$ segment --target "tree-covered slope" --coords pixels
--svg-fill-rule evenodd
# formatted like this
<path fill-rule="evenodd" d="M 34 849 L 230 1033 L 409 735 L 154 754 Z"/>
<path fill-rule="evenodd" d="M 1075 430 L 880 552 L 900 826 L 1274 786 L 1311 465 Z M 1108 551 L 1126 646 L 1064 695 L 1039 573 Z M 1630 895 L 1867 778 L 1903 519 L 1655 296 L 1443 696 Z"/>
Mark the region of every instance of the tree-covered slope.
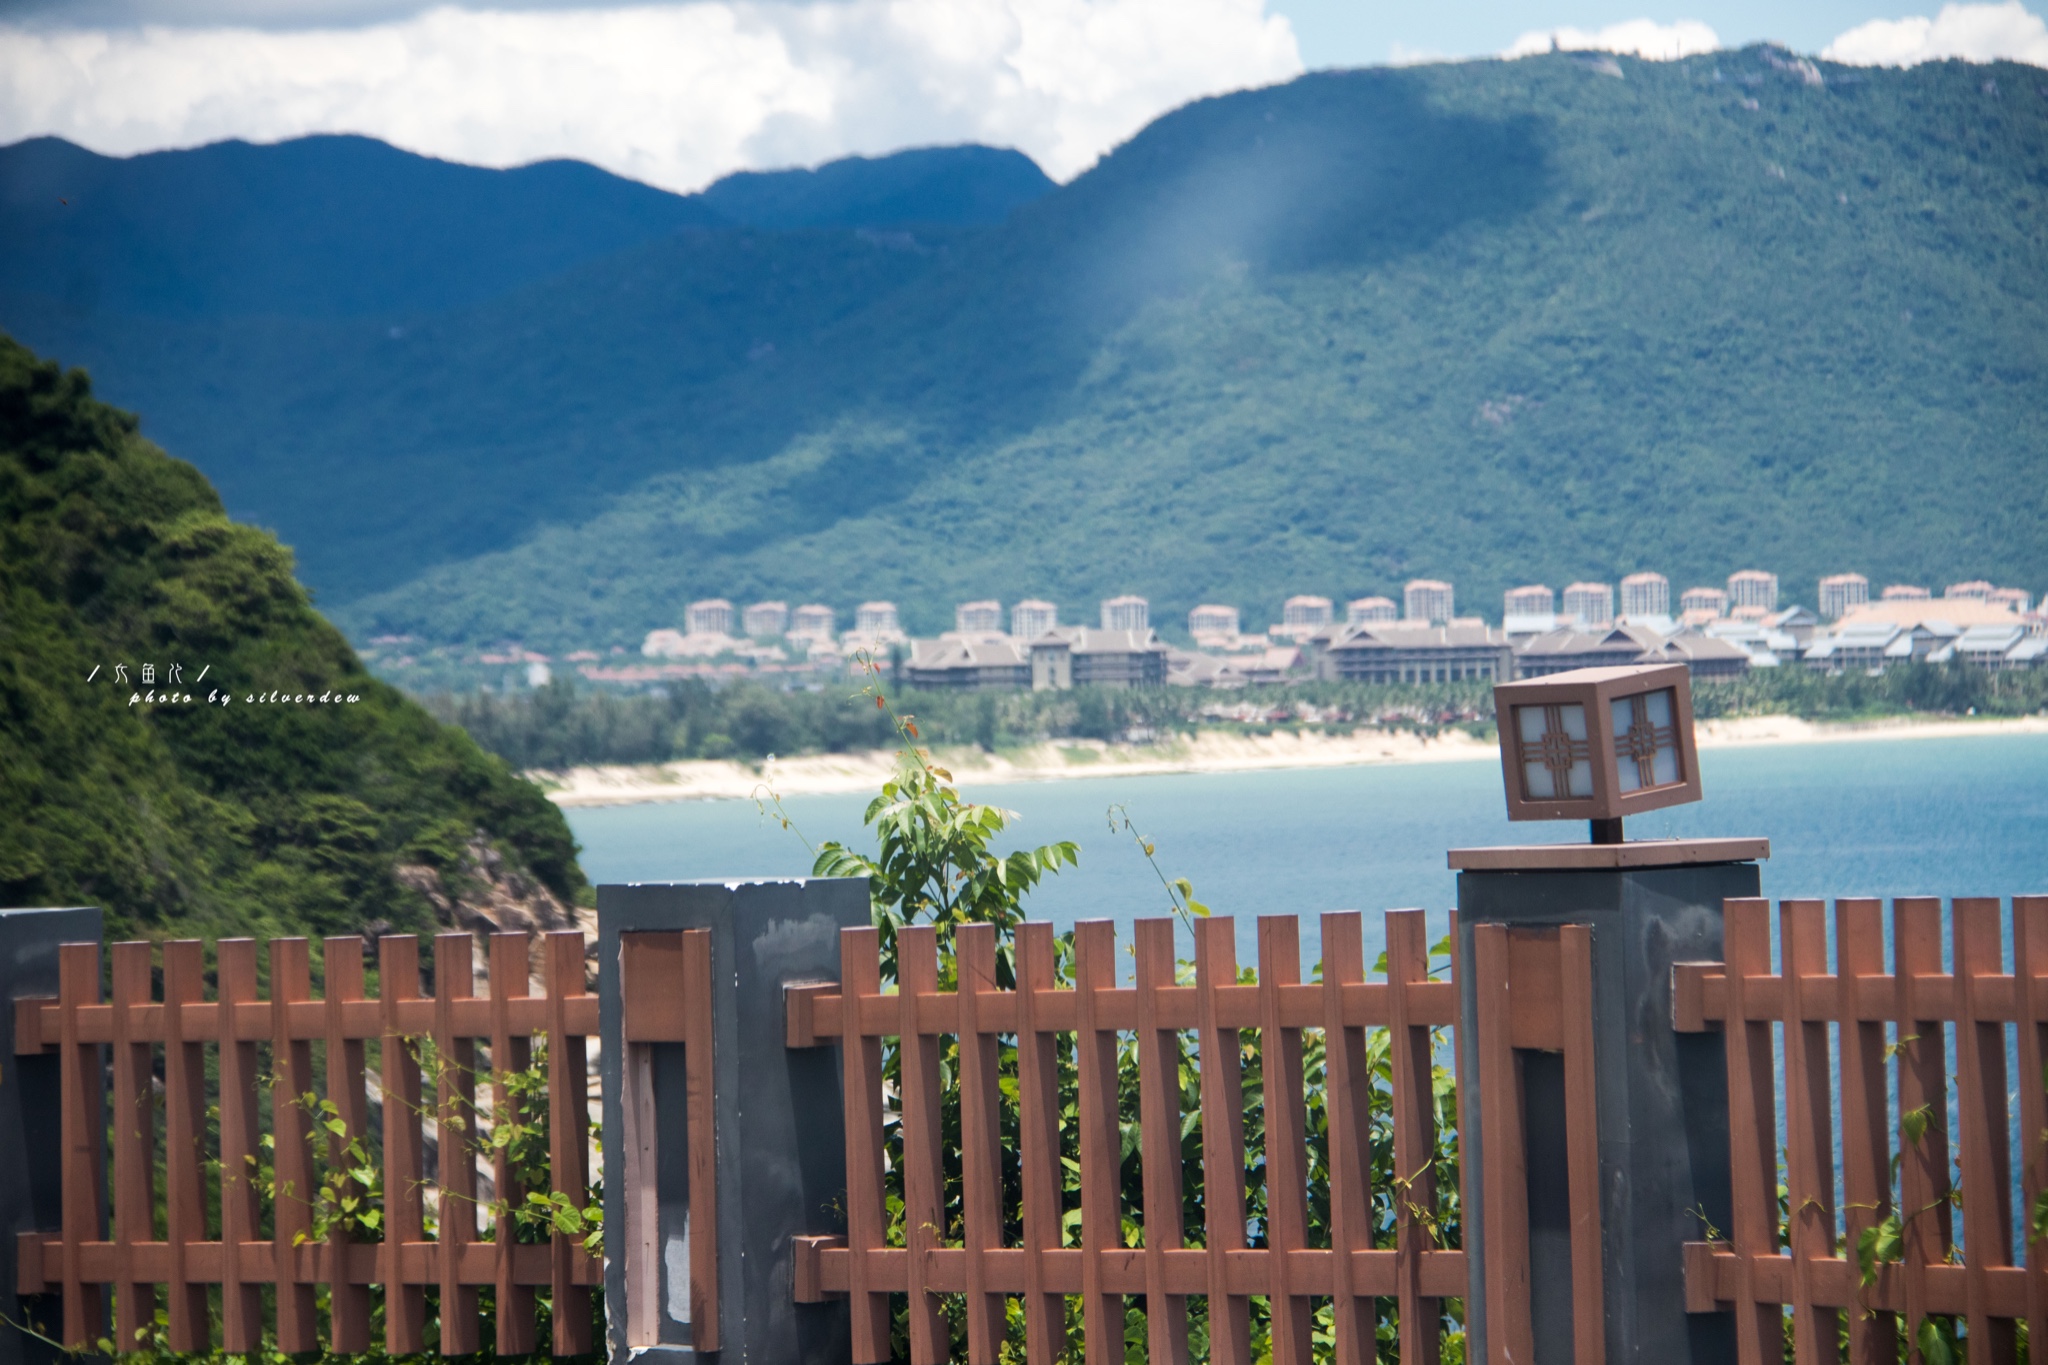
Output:
<path fill-rule="evenodd" d="M 695 196 L 671 193 L 574 161 L 549 161 L 503 170 L 449 163 L 358 135 L 318 135 L 259 145 L 236 141 L 122 157 L 102 156 L 53 136 L 0 147 L 0 296 L 39 296 L 76 314 L 173 318 L 407 318 L 487 299 L 602 256 L 689 228 L 832 226 L 993 223 L 1052 187 L 1035 163 L 1018 152 L 973 145 L 916 149 L 878 158 L 847 158 L 815 169 L 729 175 Z"/>
<path fill-rule="evenodd" d="M 2040 587 L 2048 576 L 2042 399 L 2048 398 L 2048 99 L 2033 68 L 1952 63 L 1855 72 L 1760 48 L 1666 64 L 1575 56 L 1333 73 L 1196 103 L 1162 118 L 1078 180 L 985 227 L 907 232 L 712 230 L 653 240 L 472 306 L 397 323 L 294 327 L 248 318 L 117 330 L 54 306 L 14 303 L 54 347 L 149 390 L 148 418 L 298 546 L 312 581 L 351 631 L 559 645 L 635 640 L 697 595 L 902 603 L 913 628 L 936 629 L 962 597 L 1049 595 L 1077 610 L 1115 590 L 1147 593 L 1161 618 L 1212 597 L 1269 612 L 1291 591 L 1381 592 L 1418 573 L 1456 580 L 1463 605 L 1493 611 L 1503 586 L 1659 569 L 1683 586 L 1754 564 L 1777 570 L 1798 599 L 1829 571 L 1937 582 L 1981 575 Z"/>
<path fill-rule="evenodd" d="M 548 801 L 466 737 L 367 675 L 343 638 L 311 609 L 286 551 L 269 535 L 229 521 L 203 476 L 137 436 L 133 418 L 95 400 L 81 371 L 64 372 L 0 335 L 0 905 L 97 904 L 108 910 L 110 935 L 350 933 L 381 920 L 404 930 L 430 929 L 443 916 L 509 915 L 511 924 L 559 922 L 586 888 L 564 820 Z M 175 663 L 183 685 L 166 685 Z"/>

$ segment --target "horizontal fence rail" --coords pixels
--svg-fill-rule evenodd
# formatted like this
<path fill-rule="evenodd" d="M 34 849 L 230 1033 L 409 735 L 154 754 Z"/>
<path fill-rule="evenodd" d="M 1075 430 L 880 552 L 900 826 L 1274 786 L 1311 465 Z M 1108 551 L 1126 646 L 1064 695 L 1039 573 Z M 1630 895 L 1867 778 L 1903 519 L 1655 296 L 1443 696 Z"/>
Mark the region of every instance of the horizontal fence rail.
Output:
<path fill-rule="evenodd" d="M 2043 1031 L 2048 1025 L 2048 896 L 2013 900 L 2011 972 L 2005 968 L 2003 907 L 1997 898 L 1956 898 L 1948 915 L 1949 964 L 1943 964 L 1943 903 L 1931 897 L 1894 900 L 1889 918 L 1893 962 L 1886 965 L 1887 919 L 1878 899 L 1844 899 L 1834 902 L 1834 969 L 1829 970 L 1826 907 L 1820 900 L 1786 900 L 1776 914 L 1779 967 L 1772 969 L 1772 906 L 1765 900 L 1730 900 L 1725 905 L 1725 963 L 1679 965 L 1674 972 L 1674 1024 L 1681 1032 L 1719 1028 L 1726 1036 L 1734 1222 L 1721 1238 L 1686 1245 L 1687 1306 L 1694 1312 L 1735 1311 L 1741 1365 L 1781 1361 L 1788 1311 L 1797 1362 L 1835 1361 L 1844 1331 L 1852 1365 L 1920 1358 L 1923 1334 L 1962 1325 L 1972 1365 L 2017 1361 L 2020 1323 L 2034 1344 L 2048 1339 L 2048 1249 L 2033 1232 L 2048 1186 L 2048 1098 Z M 1785 1099 L 1781 1212 L 1776 1057 L 1781 1050 Z M 2025 1231 L 2023 1262 L 2014 1264 L 2015 1215 Z M 1843 1191 L 1838 1221 L 1835 1182 L 1837 1150 Z M 2021 1206 L 2012 1203 L 2016 1162 Z"/>
<path fill-rule="evenodd" d="M 18 1291 L 62 1290 L 64 1342 L 88 1349 L 101 1329 L 111 1288 L 117 1349 L 131 1349 L 153 1323 L 163 1288 L 169 1350 L 194 1353 L 215 1347 L 208 1287 L 219 1286 L 219 1348 L 244 1353 L 264 1346 L 262 1285 L 275 1286 L 275 1349 L 291 1354 L 319 1349 L 316 1289 L 328 1289 L 329 1348 L 354 1354 L 371 1349 L 372 1287 L 382 1287 L 386 1352 L 417 1353 L 427 1349 L 427 1289 L 438 1291 L 440 1353 L 455 1356 L 480 1350 L 480 1288 L 492 1287 L 499 1354 L 536 1350 L 536 1288 L 550 1291 L 555 1353 L 591 1351 L 591 1287 L 600 1282 L 598 1263 L 575 1238 L 557 1228 L 545 1244 L 516 1244 L 509 1216 L 498 1216 L 495 1242 L 477 1241 L 477 1044 L 490 1047 L 490 1115 L 509 1119 L 520 1107 L 503 1078 L 530 1065 L 533 1038 L 544 1038 L 551 1189 L 581 1207 L 588 1201 L 586 1039 L 598 1032 L 597 998 L 586 992 L 582 934 L 546 934 L 541 995 L 532 994 L 528 936 L 491 935 L 487 995 L 478 996 L 472 937 L 464 932 L 434 938 L 433 994 L 423 995 L 418 939 L 391 935 L 378 940 L 379 995 L 366 995 L 363 938 L 325 940 L 323 996 L 313 997 L 307 939 L 269 942 L 269 1000 L 259 999 L 257 944 L 242 938 L 217 943 L 216 999 L 205 1000 L 205 954 L 197 940 L 162 945 L 162 999 L 154 999 L 155 946 L 144 941 L 111 945 L 111 994 L 103 1000 L 99 944 L 63 945 L 58 1000 L 16 1000 L 16 1052 L 59 1052 L 65 1180 L 62 1232 L 20 1234 Z M 310 1242 L 319 1167 L 347 1162 L 351 1141 L 372 1141 L 365 1043 L 380 1044 L 382 1239 L 354 1241 L 343 1230 Z M 101 1121 L 102 1048 L 111 1049 L 112 1225 L 108 1235 Z M 425 1120 L 436 1118 L 440 1212 L 437 1238 L 426 1236 Z M 275 1198 L 262 1190 L 261 1089 L 270 1086 Z M 497 1148 L 492 1173 L 501 1210 L 524 1197 L 506 1150 Z M 314 1046 L 320 1047 L 328 1112 L 297 1102 L 317 1087 Z M 437 1093 L 422 1095 L 421 1041 L 432 1040 Z M 208 1106 L 206 1050 L 217 1053 L 218 1107 Z M 271 1074 L 260 1073 L 259 1046 L 269 1045 Z M 260 1235 L 266 1201 L 274 1232 Z"/>
<path fill-rule="evenodd" d="M 1232 920 L 1197 921 L 1193 984 L 1177 979 L 1173 920 L 1139 920 L 1135 926 L 1135 986 L 1118 986 L 1116 931 L 1105 921 L 1075 928 L 1070 985 L 1057 985 L 1057 944 L 1050 925 L 1027 922 L 1016 932 L 1015 989 L 997 988 L 997 937 L 991 925 L 963 925 L 956 938 L 957 989 L 940 990 L 938 939 L 928 926 L 899 931 L 897 993 L 881 993 L 881 937 L 872 929 L 842 931 L 842 984 L 788 992 L 788 1036 L 792 1047 L 841 1040 L 848 1138 L 847 1237 L 800 1239 L 797 1299 L 851 1297 L 854 1360 L 869 1365 L 890 1359 L 892 1295 L 907 1296 L 913 1365 L 946 1360 L 949 1346 L 938 1295 L 964 1294 L 969 1361 L 995 1363 L 1003 1347 L 1007 1297 L 1022 1296 L 1026 1359 L 1047 1363 L 1067 1348 L 1065 1297 L 1079 1295 L 1086 1360 L 1124 1359 L 1125 1295 L 1143 1299 L 1152 1362 L 1189 1361 L 1189 1298 L 1207 1298 L 1210 1361 L 1250 1362 L 1249 1302 L 1268 1299 L 1271 1360 L 1283 1365 L 1329 1357 L 1312 1341 L 1314 1304 L 1330 1303 L 1337 1361 L 1374 1360 L 1379 1298 L 1396 1303 L 1402 1360 L 1436 1361 L 1443 1298 L 1467 1293 L 1467 1257 L 1436 1236 L 1434 1037 L 1457 1016 L 1457 986 L 1430 978 L 1422 911 L 1386 915 L 1387 979 L 1366 981 L 1359 913 L 1324 915 L 1322 980 L 1302 983 L 1296 916 L 1260 917 L 1257 983 L 1241 983 Z M 1390 1245 L 1375 1245 L 1367 1029 L 1386 1029 L 1395 1191 Z M 1323 1034 L 1329 1246 L 1310 1246 L 1308 1091 L 1303 1059 L 1305 1030 Z M 1201 1246 L 1188 1246 L 1183 1214 L 1183 1035 L 1199 1060 L 1202 1202 Z M 943 1036 L 958 1038 L 961 1239 L 948 1242 L 941 1130 Z M 1142 1202 L 1127 1209 L 1120 1177 L 1125 1142 L 1119 1111 L 1119 1035 L 1135 1035 Z M 1079 1173 L 1078 1223 L 1066 1211 L 1057 1069 L 1069 1034 L 1078 1089 L 1073 1121 Z M 1264 1152 L 1245 1151 L 1241 1033 L 1260 1035 Z M 885 1107 L 901 1124 L 902 1243 L 891 1246 L 885 1191 Z M 1021 1208 L 1005 1207 L 1000 1092 L 1016 1085 Z M 1264 1164 L 1263 1246 L 1248 1245 L 1246 1163 Z M 883 1086 L 885 1038 L 900 1047 L 900 1084 L 892 1095 Z M 1015 1078 L 999 1069 L 1002 1039 L 1015 1040 Z M 1127 1245 L 1125 1216 L 1142 1216 L 1142 1246 Z M 1021 1222 L 1021 1239 L 1006 1240 L 1005 1222 Z"/>

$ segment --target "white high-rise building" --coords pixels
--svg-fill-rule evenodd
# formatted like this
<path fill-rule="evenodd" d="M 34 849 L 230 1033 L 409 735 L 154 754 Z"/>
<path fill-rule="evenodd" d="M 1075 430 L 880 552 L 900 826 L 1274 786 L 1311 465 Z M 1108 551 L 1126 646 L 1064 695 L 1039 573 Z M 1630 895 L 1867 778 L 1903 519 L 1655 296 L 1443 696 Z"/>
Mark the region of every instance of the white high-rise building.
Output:
<path fill-rule="evenodd" d="M 1189 612 L 1188 627 L 1190 635 L 1200 640 L 1206 637 L 1227 637 L 1234 640 L 1241 632 L 1241 616 L 1238 608 L 1217 604 L 1202 604 Z"/>
<path fill-rule="evenodd" d="M 1149 629 L 1149 604 L 1147 599 L 1134 595 L 1125 595 L 1102 601 L 1100 605 L 1101 627 L 1106 630 L 1141 631 Z"/>
<path fill-rule="evenodd" d="M 1383 596 L 1369 596 L 1351 601 L 1347 604 L 1346 625 L 1357 625 L 1392 622 L 1398 620 L 1398 607 L 1392 600 Z"/>
<path fill-rule="evenodd" d="M 1042 637 L 1057 626 L 1057 609 L 1054 603 L 1039 599 L 1027 599 L 1017 603 L 1010 609 L 1010 635 L 1019 642 L 1028 642 Z"/>
<path fill-rule="evenodd" d="M 1404 618 L 1410 621 L 1434 624 L 1448 624 L 1454 615 L 1454 589 L 1450 583 L 1437 580 L 1418 579 L 1409 581 L 1404 588 Z"/>
<path fill-rule="evenodd" d="M 1916 585 L 1894 584 L 1886 586 L 1882 591 L 1881 598 L 1885 601 L 1922 600 L 1931 600 L 1930 589 Z"/>
<path fill-rule="evenodd" d="M 904 639 L 895 603 L 886 601 L 868 601 L 860 604 L 856 610 L 854 634 L 873 642 L 887 642 Z"/>
<path fill-rule="evenodd" d="M 1994 589 L 1994 585 L 1987 580 L 1975 580 L 1950 585 L 1944 590 L 1944 599 L 1957 600 L 1988 600 L 1989 595 Z"/>
<path fill-rule="evenodd" d="M 686 631 L 693 635 L 731 635 L 736 624 L 733 604 L 725 599 L 708 599 L 689 603 L 686 609 Z"/>
<path fill-rule="evenodd" d="M 1985 599 L 1989 603 L 2006 606 L 2017 614 L 2025 615 L 2032 607 L 2032 595 L 2024 589 L 2014 588 L 1999 588 L 1991 591 Z"/>
<path fill-rule="evenodd" d="M 1671 597 L 1669 580 L 1661 574 L 1646 571 L 1625 576 L 1620 583 L 1621 613 L 1632 619 L 1653 616 L 1664 617 L 1670 614 Z"/>
<path fill-rule="evenodd" d="M 1611 624 L 1613 617 L 1613 588 L 1606 583 L 1576 582 L 1567 586 L 1563 592 L 1562 616 L 1591 627 Z"/>
<path fill-rule="evenodd" d="M 1685 590 L 1680 599 L 1681 618 L 1693 621 L 1722 619 L 1727 616 L 1729 608 L 1729 595 L 1721 589 L 1709 587 L 1696 587 Z"/>
<path fill-rule="evenodd" d="M 1002 608 L 1000 602 L 993 600 L 981 600 L 956 605 L 955 630 L 962 634 L 977 634 L 1000 633 L 1002 629 Z"/>
<path fill-rule="evenodd" d="M 790 637 L 830 643 L 836 632 L 836 613 L 828 606 L 817 604 L 805 604 L 796 608 L 792 615 L 792 623 L 788 632 Z"/>
<path fill-rule="evenodd" d="M 1283 625 L 1314 630 L 1330 624 L 1333 618 L 1333 604 L 1330 598 L 1308 595 L 1297 595 L 1286 600 L 1283 606 Z"/>
<path fill-rule="evenodd" d="M 1526 585 L 1506 591 L 1504 595 L 1504 616 L 1525 616 L 1554 615 L 1556 611 L 1556 599 L 1554 591 L 1546 585 Z"/>
<path fill-rule="evenodd" d="M 1768 572 L 1754 569 L 1740 571 L 1731 575 L 1727 581 L 1727 590 L 1731 608 L 1761 608 L 1766 611 L 1775 611 L 1777 607 L 1779 588 L 1777 575 Z"/>
<path fill-rule="evenodd" d="M 777 637 L 785 634 L 789 620 L 789 609 L 785 602 L 772 601 L 752 604 L 743 611 L 743 622 L 746 634 L 750 637 Z"/>
<path fill-rule="evenodd" d="M 1868 578 L 1859 574 L 1850 573 L 1825 576 L 1819 581 L 1819 612 L 1824 619 L 1839 619 L 1857 608 L 1867 604 L 1870 596 Z"/>

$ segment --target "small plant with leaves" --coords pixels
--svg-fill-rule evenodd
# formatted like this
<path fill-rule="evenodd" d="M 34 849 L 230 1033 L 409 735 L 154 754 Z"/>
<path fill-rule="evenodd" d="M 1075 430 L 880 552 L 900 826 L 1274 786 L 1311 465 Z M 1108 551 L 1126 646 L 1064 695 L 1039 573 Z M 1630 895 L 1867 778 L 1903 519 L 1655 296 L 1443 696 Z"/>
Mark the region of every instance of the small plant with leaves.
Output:
<path fill-rule="evenodd" d="M 351 1134 L 336 1104 L 309 1091 L 294 1100 L 313 1119 L 316 1140 L 322 1133 L 332 1138 L 332 1155 L 321 1171 L 311 1200 L 311 1225 L 298 1233 L 295 1240 L 301 1244 L 331 1240 L 376 1241 L 383 1235 L 384 1195 L 381 1163 L 374 1158 L 363 1134 Z"/>
<path fill-rule="evenodd" d="M 882 934 L 885 972 L 894 977 L 896 930 L 908 924 L 929 923 L 936 928 L 944 958 L 950 960 L 953 934 L 962 923 L 989 923 L 997 927 L 1001 984 L 1014 985 L 1013 934 L 1024 917 L 1022 899 L 1046 876 L 1078 863 L 1078 845 L 1064 841 L 1001 855 L 991 847 L 1016 819 L 1015 812 L 963 800 L 949 771 L 936 765 L 921 744 L 915 716 L 897 713 L 882 690 L 880 669 L 866 653 L 857 656 L 869 679 L 861 693 L 889 718 L 901 743 L 895 772 L 867 808 L 862 821 L 875 834 L 876 850 L 871 856 L 830 840 L 819 848 L 812 871 L 815 876 L 864 876 L 869 882 L 874 922 Z"/>

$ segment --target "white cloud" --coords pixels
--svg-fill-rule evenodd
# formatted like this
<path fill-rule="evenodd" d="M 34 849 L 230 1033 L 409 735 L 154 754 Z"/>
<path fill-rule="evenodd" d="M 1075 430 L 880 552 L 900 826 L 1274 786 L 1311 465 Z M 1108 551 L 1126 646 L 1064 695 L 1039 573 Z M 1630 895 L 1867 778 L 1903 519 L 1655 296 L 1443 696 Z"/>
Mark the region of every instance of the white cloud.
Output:
<path fill-rule="evenodd" d="M 1612 52 L 1633 55 L 1650 60 L 1671 60 L 1719 49 L 1720 43 L 1714 29 L 1697 20 L 1680 20 L 1665 24 L 1645 18 L 1626 21 L 1591 31 L 1570 27 L 1532 31 L 1522 34 L 1501 55 L 1511 59 L 1555 50 Z"/>
<path fill-rule="evenodd" d="M 1842 33 L 1821 54 L 1824 58 L 1851 65 L 1908 66 L 1931 60 L 1958 58 L 1979 62 L 2006 59 L 2048 67 L 2048 23 L 2015 0 L 2000 4 L 1946 4 L 1933 19 L 1917 16 L 1894 20 L 1873 20 Z"/>
<path fill-rule="evenodd" d="M 446 7 L 367 27 L 272 32 L 248 27 L 63 29 L 0 25 L 0 142 L 51 132 L 112 155 L 238 137 L 264 142 L 315 132 L 362 132 L 426 154 L 493 167 L 571 156 L 671 189 L 690 190 L 734 169 L 797 164 L 936 143 L 977 141 L 1022 148 L 1057 178 L 1070 178 L 1166 109 L 1205 94 L 1287 79 L 1303 70 L 1291 26 L 1253 0 L 724 0 L 617 8 L 483 11 Z"/>

